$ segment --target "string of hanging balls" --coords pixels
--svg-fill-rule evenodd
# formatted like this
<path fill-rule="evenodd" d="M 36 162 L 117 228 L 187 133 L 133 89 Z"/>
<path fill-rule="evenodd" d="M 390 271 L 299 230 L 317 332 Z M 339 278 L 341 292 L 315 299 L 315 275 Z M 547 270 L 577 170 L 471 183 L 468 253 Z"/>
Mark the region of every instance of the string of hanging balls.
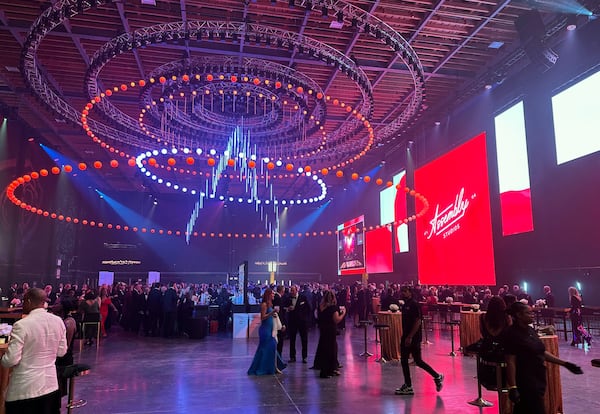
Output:
<path fill-rule="evenodd" d="M 80 119 L 83 128 L 87 136 L 103 148 L 122 157 L 133 158 L 134 157 L 106 142 L 96 135 L 88 123 L 88 117 L 92 112 L 96 105 L 118 93 L 123 93 L 137 87 L 145 87 L 148 83 L 152 84 L 156 83 L 163 84 L 168 80 L 162 76 L 157 79 L 153 78 L 125 83 L 108 88 L 97 96 L 93 97 L 82 109 Z M 365 147 L 346 160 L 319 169 L 322 175 L 326 175 L 332 170 L 337 170 L 352 164 L 366 154 L 372 147 L 375 137 L 375 132 L 367 117 L 348 104 L 336 98 L 317 92 L 314 97 L 336 107 L 344 108 L 347 114 L 355 117 L 367 131 L 368 139 Z M 204 77 L 206 81 L 211 82 L 217 79 L 237 83 L 247 82 L 256 85 L 264 84 L 271 85 L 276 89 L 295 88 L 292 84 L 285 85 L 276 80 L 243 77 L 239 78 L 233 74 L 226 79 L 225 75 L 201 74 L 184 75 L 179 78 L 185 83 Z M 153 141 L 167 145 L 167 140 L 153 134 L 148 130 L 144 122 L 144 116 L 146 109 L 142 109 L 138 121 L 141 132 Z M 198 156 L 204 154 L 208 166 L 212 167 L 217 163 L 215 157 L 217 153 L 213 150 L 207 151 L 199 148 L 195 151 Z M 292 171 L 296 168 L 288 156 L 285 163 L 281 160 L 274 160 L 267 163 L 267 169 L 273 169 L 280 164 L 285 166 L 286 171 Z M 312 154 L 307 153 L 299 158 L 308 158 L 312 155 L 321 152 L 327 141 L 324 125 L 320 124 L 319 128 L 322 136 L 319 146 Z M 299 85 L 295 90 L 299 95 L 306 94 L 311 97 L 314 92 L 310 90 L 306 91 Z M 248 159 L 248 165 L 251 169 L 256 167 L 256 160 Z M 185 160 L 192 166 L 194 162 L 193 157 L 189 157 Z M 299 168 L 311 170 L 311 166 L 307 165 Z M 336 172 L 336 176 L 343 177 L 343 173 Z M 179 79 L 175 74 L 172 78 Z"/>
<path fill-rule="evenodd" d="M 187 236 L 189 232 L 172 229 L 161 229 L 141 227 L 125 224 L 105 223 L 96 219 L 72 217 L 59 212 L 49 211 L 41 207 L 32 205 L 21 200 L 15 195 L 15 191 L 20 187 L 34 180 L 40 180 L 55 175 L 72 173 L 75 169 L 70 165 L 64 165 L 62 169 L 56 166 L 46 169 L 42 169 L 25 174 L 11 181 L 5 189 L 6 196 L 16 206 L 32 214 L 62 222 L 98 228 L 104 228 L 112 230 L 128 231 L 171 236 Z M 420 204 L 420 210 L 415 214 L 388 224 L 365 227 L 365 230 L 372 230 L 387 226 L 393 226 L 410 223 L 423 216 L 429 210 L 429 202 L 425 196 L 415 190 L 408 187 L 403 187 L 397 184 L 396 189 L 414 197 Z M 212 232 L 204 231 L 195 231 L 190 235 L 194 237 L 229 238 L 271 238 L 269 233 L 254 233 Z M 326 230 L 328 231 L 320 231 L 289 233 L 281 233 L 280 237 L 306 237 L 329 236 L 337 235 L 338 231 Z M 92 164 L 94 169 L 100 170 L 107 167 L 100 161 L 96 161 Z M 80 162 L 77 166 L 77 170 L 84 171 L 88 168 L 86 163 Z M 108 163 L 111 168 L 119 168 L 119 162 L 113 159 Z M 374 184 L 383 185 L 382 179 L 377 179 Z M 392 181 L 387 181 L 385 185 L 389 187 L 393 186 Z M 136 162 L 132 164 L 128 162 L 129 166 L 134 167 Z M 366 183 L 372 182 L 369 180 L 362 180 Z"/>

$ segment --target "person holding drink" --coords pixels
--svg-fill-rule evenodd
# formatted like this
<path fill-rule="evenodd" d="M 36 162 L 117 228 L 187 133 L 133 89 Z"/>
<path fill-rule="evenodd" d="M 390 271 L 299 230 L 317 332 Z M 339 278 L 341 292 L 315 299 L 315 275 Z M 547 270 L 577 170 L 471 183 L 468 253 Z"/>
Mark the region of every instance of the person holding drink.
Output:
<path fill-rule="evenodd" d="M 321 369 L 320 378 L 329 378 L 335 375 L 340 375 L 339 369 L 338 352 L 338 348 L 336 339 L 337 335 L 337 325 L 346 317 L 346 310 L 344 306 L 337 306 L 336 298 L 332 291 L 328 290 L 323 293 L 323 297 L 317 311 L 318 315 L 318 323 L 320 335 L 314 362 L 313 369 Z"/>
<path fill-rule="evenodd" d="M 281 373 L 286 366 L 276 348 L 277 341 L 273 334 L 274 328 L 275 318 L 278 318 L 278 307 L 273 307 L 273 299 L 275 295 L 273 289 L 267 288 L 264 293 L 260 307 L 261 325 L 259 328 L 259 344 L 251 365 L 247 372 L 250 375 L 271 375 L 277 373 Z"/>

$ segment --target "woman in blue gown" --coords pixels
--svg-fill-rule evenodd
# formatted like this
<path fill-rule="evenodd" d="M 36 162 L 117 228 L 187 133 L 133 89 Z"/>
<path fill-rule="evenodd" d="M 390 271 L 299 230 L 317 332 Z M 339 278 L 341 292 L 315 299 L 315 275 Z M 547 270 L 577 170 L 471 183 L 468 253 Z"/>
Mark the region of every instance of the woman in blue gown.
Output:
<path fill-rule="evenodd" d="M 274 336 L 274 318 L 278 317 L 277 311 L 273 309 L 272 301 L 275 295 L 273 289 L 267 288 L 264 293 L 260 307 L 261 321 L 261 325 L 259 329 L 259 344 L 250 368 L 248 370 L 248 375 L 270 375 L 281 372 L 287 365 L 283 362 L 276 348 L 277 344 L 276 335 L 276 330 Z"/>

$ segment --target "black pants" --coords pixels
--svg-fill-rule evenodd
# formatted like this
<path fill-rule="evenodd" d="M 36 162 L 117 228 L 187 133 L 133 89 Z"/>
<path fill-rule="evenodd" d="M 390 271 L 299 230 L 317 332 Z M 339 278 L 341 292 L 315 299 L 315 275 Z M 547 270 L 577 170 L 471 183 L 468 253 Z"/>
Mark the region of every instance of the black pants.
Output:
<path fill-rule="evenodd" d="M 284 341 L 286 335 L 285 331 L 279 330 L 278 329 L 277 336 L 277 351 L 281 357 L 283 353 L 283 349 Z"/>
<path fill-rule="evenodd" d="M 307 358 L 308 338 L 308 330 L 307 323 L 303 321 L 297 321 L 299 322 L 289 323 L 288 326 L 289 332 L 288 330 L 290 345 L 290 358 L 295 360 L 296 356 L 296 335 L 299 334 L 300 335 L 302 350 L 302 358 L 305 359 Z"/>
<path fill-rule="evenodd" d="M 544 414 L 546 413 L 543 395 L 541 395 L 535 391 L 521 390 L 520 388 L 521 396 L 520 401 L 514 405 L 513 414 Z"/>
<path fill-rule="evenodd" d="M 6 414 L 60 414 L 61 402 L 61 398 L 58 390 L 39 397 L 8 402 L 5 403 Z"/>
<path fill-rule="evenodd" d="M 404 381 L 407 386 L 412 386 L 409 366 L 408 361 L 409 356 L 412 354 L 415 364 L 426 371 L 434 378 L 438 377 L 439 375 L 433 368 L 423 361 L 421 354 L 421 337 L 413 337 L 410 347 L 405 345 L 405 339 L 404 335 L 401 339 L 401 345 L 400 349 L 401 353 L 401 363 L 404 377 Z"/>

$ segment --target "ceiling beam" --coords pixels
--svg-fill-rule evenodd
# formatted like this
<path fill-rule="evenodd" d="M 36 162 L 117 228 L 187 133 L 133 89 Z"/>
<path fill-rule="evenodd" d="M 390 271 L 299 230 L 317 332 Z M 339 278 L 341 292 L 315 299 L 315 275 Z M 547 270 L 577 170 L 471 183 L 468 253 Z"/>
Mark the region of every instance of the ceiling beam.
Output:
<path fill-rule="evenodd" d="M 436 66 L 431 72 L 424 72 L 425 78 L 425 82 L 434 75 L 453 57 L 488 24 L 495 19 L 496 16 L 505 8 L 510 4 L 511 0 L 505 0 L 499 4 L 493 12 L 479 23 L 459 45 L 458 45 L 443 59 Z M 395 111 L 393 108 L 382 120 L 381 123 L 386 123 Z M 412 95 L 412 93 L 407 96 L 403 102 L 396 107 L 398 107 L 407 101 Z M 441 2 L 445 0 L 440 0 Z"/>
<path fill-rule="evenodd" d="M 116 2 L 117 9 L 124 29 L 126 33 L 131 33 L 131 28 L 127 19 L 123 3 L 119 2 Z M 132 52 L 133 53 L 138 69 L 140 73 L 140 78 L 143 79 L 145 78 L 145 73 L 138 51 L 134 48 Z"/>

